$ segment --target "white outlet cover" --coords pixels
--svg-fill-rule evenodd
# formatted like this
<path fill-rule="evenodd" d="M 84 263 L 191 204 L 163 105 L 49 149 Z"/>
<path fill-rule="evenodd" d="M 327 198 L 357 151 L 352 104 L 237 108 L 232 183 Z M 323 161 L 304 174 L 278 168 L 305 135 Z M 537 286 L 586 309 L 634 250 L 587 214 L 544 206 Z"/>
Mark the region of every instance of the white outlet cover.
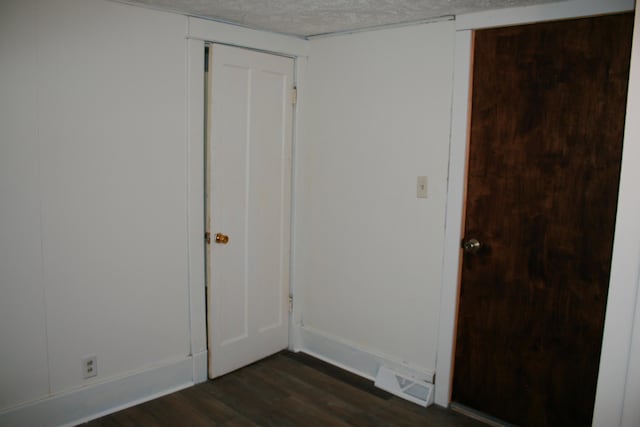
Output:
<path fill-rule="evenodd" d="M 97 376 L 97 355 L 87 355 L 82 358 L 82 369 L 83 379 L 91 378 Z"/>

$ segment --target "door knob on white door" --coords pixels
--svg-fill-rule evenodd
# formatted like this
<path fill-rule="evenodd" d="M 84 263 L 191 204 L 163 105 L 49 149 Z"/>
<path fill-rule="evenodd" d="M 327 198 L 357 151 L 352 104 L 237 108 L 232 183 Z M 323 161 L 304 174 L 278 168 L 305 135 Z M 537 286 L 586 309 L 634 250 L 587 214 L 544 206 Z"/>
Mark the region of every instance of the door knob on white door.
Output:
<path fill-rule="evenodd" d="M 221 233 L 217 233 L 215 236 L 215 242 L 218 244 L 227 244 L 229 240 L 229 238 L 228 236 Z"/>

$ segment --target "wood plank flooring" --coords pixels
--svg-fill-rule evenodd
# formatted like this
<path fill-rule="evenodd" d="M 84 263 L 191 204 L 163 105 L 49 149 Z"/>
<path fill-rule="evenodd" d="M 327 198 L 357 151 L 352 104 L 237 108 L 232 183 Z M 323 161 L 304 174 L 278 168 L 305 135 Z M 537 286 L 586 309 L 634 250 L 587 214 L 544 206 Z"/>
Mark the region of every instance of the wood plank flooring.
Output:
<path fill-rule="evenodd" d="M 436 406 L 426 409 L 398 398 L 374 387 L 371 382 L 300 353 L 282 352 L 230 374 L 115 413 L 83 424 L 90 427 L 103 426 L 123 427 L 130 426 L 303 426 L 307 427 L 320 426 L 398 426 L 477 427 L 485 425 L 466 417 Z"/>

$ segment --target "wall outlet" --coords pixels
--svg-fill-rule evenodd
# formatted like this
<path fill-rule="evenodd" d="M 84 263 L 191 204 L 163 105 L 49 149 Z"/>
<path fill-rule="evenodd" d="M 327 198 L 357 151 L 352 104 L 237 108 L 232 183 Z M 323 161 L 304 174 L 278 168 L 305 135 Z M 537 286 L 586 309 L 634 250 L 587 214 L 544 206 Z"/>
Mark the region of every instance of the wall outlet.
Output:
<path fill-rule="evenodd" d="M 87 355 L 82 358 L 82 366 L 83 378 L 86 379 L 97 376 L 97 355 Z"/>

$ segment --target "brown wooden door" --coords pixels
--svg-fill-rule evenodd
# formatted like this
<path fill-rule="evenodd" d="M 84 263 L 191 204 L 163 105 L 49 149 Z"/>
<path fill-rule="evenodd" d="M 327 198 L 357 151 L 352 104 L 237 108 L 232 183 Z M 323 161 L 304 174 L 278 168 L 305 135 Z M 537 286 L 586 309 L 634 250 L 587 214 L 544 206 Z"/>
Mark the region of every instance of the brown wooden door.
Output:
<path fill-rule="evenodd" d="M 464 253 L 461 279 L 452 400 L 516 425 L 530 426 L 587 426 L 591 424 L 608 286 L 620 166 L 633 19 L 632 13 L 618 15 L 477 31 L 475 35 L 471 122 L 465 227 L 465 239 L 477 238 L 482 245 L 476 254 Z"/>

